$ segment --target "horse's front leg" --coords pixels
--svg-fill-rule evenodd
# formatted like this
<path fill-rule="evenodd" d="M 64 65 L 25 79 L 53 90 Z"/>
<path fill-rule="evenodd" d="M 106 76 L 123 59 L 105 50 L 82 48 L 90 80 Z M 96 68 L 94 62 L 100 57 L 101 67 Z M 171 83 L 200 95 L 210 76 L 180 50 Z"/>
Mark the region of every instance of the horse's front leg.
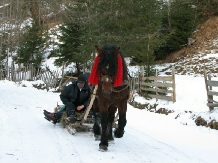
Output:
<path fill-rule="evenodd" d="M 119 127 L 115 130 L 114 134 L 116 138 L 120 138 L 123 137 L 124 131 L 125 125 L 126 127 L 126 121 L 127 123 L 126 118 L 126 113 L 125 113 L 120 114 L 119 112 L 119 116 L 118 125 Z"/>
<path fill-rule="evenodd" d="M 94 137 L 95 135 L 95 140 L 100 140 L 101 136 L 101 118 L 100 111 L 98 105 L 98 99 L 96 98 L 93 104 L 94 119 L 95 119 L 93 127 Z"/>
<path fill-rule="evenodd" d="M 110 106 L 108 109 L 108 130 L 107 128 L 108 132 L 108 139 L 109 141 L 113 141 L 114 139 L 112 129 L 114 121 L 115 115 L 116 110 L 117 110 L 116 106 Z"/>
<path fill-rule="evenodd" d="M 108 149 L 108 134 L 107 130 L 108 122 L 108 115 L 107 111 L 103 111 L 102 113 L 101 111 L 101 126 L 102 128 L 101 141 L 99 145 L 100 150 L 104 150 L 104 151 Z"/>
<path fill-rule="evenodd" d="M 123 101 L 123 103 L 120 103 L 122 104 L 118 106 L 119 117 L 118 124 L 119 127 L 115 130 L 114 134 L 116 138 L 120 138 L 123 137 L 124 132 L 124 128 L 125 128 L 127 122 L 126 117 L 127 106 L 127 102 Z"/>

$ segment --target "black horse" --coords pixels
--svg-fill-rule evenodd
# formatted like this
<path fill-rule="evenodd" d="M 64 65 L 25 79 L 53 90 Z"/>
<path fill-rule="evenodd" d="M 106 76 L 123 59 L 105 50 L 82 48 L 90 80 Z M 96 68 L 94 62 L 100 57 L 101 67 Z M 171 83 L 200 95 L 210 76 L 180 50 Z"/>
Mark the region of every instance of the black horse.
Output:
<path fill-rule="evenodd" d="M 96 93 L 97 98 L 95 100 L 93 105 L 94 117 L 95 115 L 94 132 L 95 136 L 101 135 L 101 141 L 99 145 L 100 150 L 108 150 L 108 140 L 113 140 L 112 126 L 117 108 L 119 116 L 118 124 L 118 128 L 114 132 L 114 136 L 118 138 L 123 137 L 125 127 L 127 122 L 126 118 L 127 104 L 128 99 L 130 90 L 129 91 L 127 72 L 127 67 L 123 55 L 120 50 L 120 48 L 114 45 L 104 45 L 101 50 L 97 45 L 98 56 L 95 59 L 89 79 L 89 83 L 93 85 L 98 85 L 98 89 Z"/>

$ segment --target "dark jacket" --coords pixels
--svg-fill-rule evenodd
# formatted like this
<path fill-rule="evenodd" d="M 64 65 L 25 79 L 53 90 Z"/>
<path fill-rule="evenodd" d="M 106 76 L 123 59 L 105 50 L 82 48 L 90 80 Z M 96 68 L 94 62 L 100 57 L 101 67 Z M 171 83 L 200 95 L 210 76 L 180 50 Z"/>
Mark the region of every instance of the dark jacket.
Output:
<path fill-rule="evenodd" d="M 61 92 L 60 97 L 60 98 L 64 105 L 65 105 L 69 102 L 71 102 L 75 104 L 79 101 L 75 101 L 77 100 L 77 97 L 79 89 L 77 85 L 77 81 L 74 81 L 73 83 L 65 87 L 63 91 Z M 85 108 L 87 107 L 91 93 L 90 94 L 90 89 L 88 84 L 86 82 L 85 84 L 81 91 L 80 92 L 80 104 L 85 106 Z"/>

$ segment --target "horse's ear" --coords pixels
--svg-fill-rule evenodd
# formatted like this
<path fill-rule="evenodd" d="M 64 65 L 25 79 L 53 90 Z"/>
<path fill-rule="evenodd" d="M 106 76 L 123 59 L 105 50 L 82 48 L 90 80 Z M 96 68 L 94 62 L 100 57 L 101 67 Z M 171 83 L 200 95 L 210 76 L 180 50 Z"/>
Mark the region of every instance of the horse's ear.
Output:
<path fill-rule="evenodd" d="M 119 55 L 120 47 L 119 47 L 115 50 L 114 55 L 116 57 Z"/>
<path fill-rule="evenodd" d="M 100 57 L 103 53 L 103 52 L 96 44 L 95 48 L 96 47 L 98 54 Z"/>

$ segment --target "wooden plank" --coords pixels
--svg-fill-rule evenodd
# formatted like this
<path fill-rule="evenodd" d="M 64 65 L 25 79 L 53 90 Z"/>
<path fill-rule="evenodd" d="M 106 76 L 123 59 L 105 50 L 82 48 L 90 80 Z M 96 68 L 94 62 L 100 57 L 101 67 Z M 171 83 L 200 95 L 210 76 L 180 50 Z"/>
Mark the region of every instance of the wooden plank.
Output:
<path fill-rule="evenodd" d="M 144 86 L 151 86 L 164 87 L 173 87 L 173 84 L 171 83 L 161 83 L 157 82 L 151 83 L 142 82 L 141 85 Z"/>
<path fill-rule="evenodd" d="M 208 91 L 208 95 L 214 95 L 218 96 L 218 92 L 210 91 Z"/>
<path fill-rule="evenodd" d="M 175 69 L 176 68 L 172 67 L 172 83 L 173 87 L 172 85 L 173 94 L 172 92 L 173 102 L 176 102 L 176 93 L 175 80 Z"/>
<path fill-rule="evenodd" d="M 171 90 L 160 89 L 150 88 L 142 88 L 142 90 L 147 91 L 156 92 L 160 93 L 158 92 L 163 93 L 173 93 L 173 91 Z"/>
<path fill-rule="evenodd" d="M 208 81 L 207 78 L 206 71 L 204 67 L 204 77 L 206 90 L 207 96 L 207 100 L 211 102 L 212 100 L 213 102 L 213 96 L 209 95 L 208 93 L 209 91 L 207 81 Z M 212 109 L 214 108 L 207 105 L 211 111 Z"/>
<path fill-rule="evenodd" d="M 70 76 L 66 76 L 63 78 L 68 78 L 77 80 L 77 77 Z"/>
<path fill-rule="evenodd" d="M 208 86 L 211 86 L 218 87 L 218 81 L 211 80 L 207 80 L 206 82 Z"/>
<path fill-rule="evenodd" d="M 154 80 L 167 81 L 172 81 L 173 80 L 172 76 L 153 76 L 149 77 L 143 77 L 142 80 Z"/>
<path fill-rule="evenodd" d="M 50 87 L 50 79 L 48 71 L 47 71 L 44 73 L 46 78 L 45 80 L 46 86 Z"/>
<path fill-rule="evenodd" d="M 218 107 L 218 103 L 207 103 L 207 106 L 210 107 Z"/>
<path fill-rule="evenodd" d="M 215 102 L 213 103 L 218 103 L 218 102 L 210 98 L 209 97 L 207 101 L 212 103 Z"/>
<path fill-rule="evenodd" d="M 208 77 L 208 81 L 213 81 L 211 79 L 211 75 L 209 73 Z M 212 86 L 209 86 L 209 89 L 212 90 Z"/>
<path fill-rule="evenodd" d="M 148 96 L 153 98 L 162 99 L 170 101 L 174 101 L 173 100 L 171 96 L 164 96 L 151 94 L 148 94 Z"/>

